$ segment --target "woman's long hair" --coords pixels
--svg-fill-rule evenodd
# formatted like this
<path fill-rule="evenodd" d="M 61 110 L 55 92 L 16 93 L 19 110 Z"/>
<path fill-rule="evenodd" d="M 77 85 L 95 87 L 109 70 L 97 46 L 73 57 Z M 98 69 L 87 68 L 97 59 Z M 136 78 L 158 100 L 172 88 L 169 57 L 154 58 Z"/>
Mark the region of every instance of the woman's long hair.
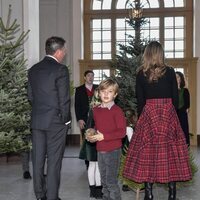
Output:
<path fill-rule="evenodd" d="M 185 78 L 183 73 L 179 71 L 174 72 L 180 77 L 180 88 L 184 88 L 186 84 L 185 83 Z"/>
<path fill-rule="evenodd" d="M 149 82 L 156 81 L 161 77 L 164 75 L 166 66 L 164 62 L 164 51 L 161 44 L 160 43 L 156 41 L 153 41 L 149 43 L 145 49 L 143 57 L 143 62 L 142 67 L 143 71 L 147 78 L 148 78 Z"/>

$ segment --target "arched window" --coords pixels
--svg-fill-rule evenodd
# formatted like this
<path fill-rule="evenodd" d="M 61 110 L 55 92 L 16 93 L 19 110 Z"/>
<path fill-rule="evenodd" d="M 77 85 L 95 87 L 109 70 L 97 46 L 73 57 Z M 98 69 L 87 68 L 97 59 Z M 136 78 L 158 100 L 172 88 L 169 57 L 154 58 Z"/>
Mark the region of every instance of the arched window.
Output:
<path fill-rule="evenodd" d="M 124 21 L 129 15 L 130 4 L 134 2 L 134 0 L 84 0 L 84 33 L 85 41 L 84 45 L 85 53 L 84 59 L 95 60 L 107 60 L 112 59 L 119 49 L 117 44 L 121 43 L 125 44 L 127 41 L 127 37 L 125 33 L 134 35 L 134 30 Z M 160 41 L 163 45 L 165 50 L 165 58 L 179 58 L 192 57 L 193 54 L 190 47 L 192 43 L 192 0 L 141 0 L 140 2 L 143 7 L 143 15 L 149 22 L 143 27 L 142 34 L 144 38 L 156 40 Z"/>

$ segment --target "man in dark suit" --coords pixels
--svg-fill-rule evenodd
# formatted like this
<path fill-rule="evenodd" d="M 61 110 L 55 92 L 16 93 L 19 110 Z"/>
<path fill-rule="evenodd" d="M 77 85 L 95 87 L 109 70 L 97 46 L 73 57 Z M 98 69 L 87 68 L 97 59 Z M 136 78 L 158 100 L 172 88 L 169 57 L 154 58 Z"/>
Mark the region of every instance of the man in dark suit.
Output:
<path fill-rule="evenodd" d="M 82 132 L 84 132 L 85 125 L 87 121 L 88 116 L 89 106 L 90 103 L 95 89 L 99 86 L 95 84 L 93 84 L 94 78 L 94 72 L 90 70 L 86 70 L 88 71 L 85 71 L 84 76 L 85 83 L 82 85 L 76 88 L 75 95 L 75 112 L 77 121 Z"/>
<path fill-rule="evenodd" d="M 87 124 L 88 114 L 89 108 L 92 97 L 94 93 L 94 90 L 99 86 L 95 84 L 93 84 L 94 78 L 94 72 L 91 70 L 87 70 L 86 72 L 85 70 L 84 77 L 85 83 L 82 85 L 76 88 L 75 95 L 75 111 L 76 117 L 79 127 L 81 131 L 81 137 L 84 138 L 85 128 L 86 122 Z M 86 167 L 88 167 L 88 163 L 86 160 Z"/>
<path fill-rule="evenodd" d="M 31 120 L 32 138 L 32 143 L 33 147 L 32 151 L 33 173 L 33 180 L 35 195 L 38 200 L 61 200 L 58 196 L 60 181 L 60 174 L 65 144 L 66 135 L 70 121 L 70 94 L 69 73 L 67 67 L 61 63 L 66 53 L 65 40 L 59 37 L 52 37 L 47 39 L 45 47 L 46 55 L 44 59 L 32 67 L 31 68 L 28 73 L 28 96 L 32 106 Z M 47 176 L 45 181 L 44 172 L 44 167 L 46 158 L 47 156 Z"/>

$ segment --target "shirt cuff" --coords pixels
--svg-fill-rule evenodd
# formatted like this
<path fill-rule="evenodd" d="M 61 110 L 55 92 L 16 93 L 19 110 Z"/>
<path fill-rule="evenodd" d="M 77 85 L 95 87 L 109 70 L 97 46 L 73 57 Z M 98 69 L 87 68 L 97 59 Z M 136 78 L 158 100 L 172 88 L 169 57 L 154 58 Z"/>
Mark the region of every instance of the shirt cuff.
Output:
<path fill-rule="evenodd" d="M 67 125 L 71 123 L 71 120 L 67 122 L 64 124 Z"/>

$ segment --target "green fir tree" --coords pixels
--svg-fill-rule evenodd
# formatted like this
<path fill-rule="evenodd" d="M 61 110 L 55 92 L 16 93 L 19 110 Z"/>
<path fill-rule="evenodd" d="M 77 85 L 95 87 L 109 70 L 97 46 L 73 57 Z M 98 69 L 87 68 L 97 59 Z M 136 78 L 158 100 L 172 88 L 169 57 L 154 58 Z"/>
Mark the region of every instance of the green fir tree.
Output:
<path fill-rule="evenodd" d="M 9 6 L 8 16 L 5 24 L 2 18 L 0 18 L 0 154 L 24 151 L 30 147 L 29 141 L 26 141 L 27 136 L 30 135 L 29 125 L 30 117 L 30 107 L 29 103 L 27 99 L 27 76 L 26 61 L 23 54 L 23 47 L 24 41 L 27 37 L 28 32 L 21 32 L 19 23 L 18 25 L 16 19 L 11 22 L 11 6 Z"/>
<path fill-rule="evenodd" d="M 119 46 L 119 52 L 115 57 L 113 60 L 111 65 L 115 72 L 114 78 L 118 83 L 120 87 L 120 91 L 118 96 L 117 99 L 117 104 L 125 111 L 129 109 L 134 110 L 136 110 L 137 106 L 136 95 L 135 93 L 136 75 L 138 69 L 141 65 L 141 61 L 143 52 L 148 40 L 142 37 L 142 29 L 146 23 L 148 23 L 147 19 L 145 19 L 142 15 L 136 15 L 134 16 L 130 16 L 130 18 L 126 19 L 126 23 L 134 30 L 135 34 L 136 35 L 126 35 L 128 39 L 127 44 L 118 44 Z M 130 5 L 131 8 L 137 10 L 139 14 L 141 14 L 140 12 L 142 9 L 142 5 L 138 2 L 140 1 L 136 1 Z"/>

